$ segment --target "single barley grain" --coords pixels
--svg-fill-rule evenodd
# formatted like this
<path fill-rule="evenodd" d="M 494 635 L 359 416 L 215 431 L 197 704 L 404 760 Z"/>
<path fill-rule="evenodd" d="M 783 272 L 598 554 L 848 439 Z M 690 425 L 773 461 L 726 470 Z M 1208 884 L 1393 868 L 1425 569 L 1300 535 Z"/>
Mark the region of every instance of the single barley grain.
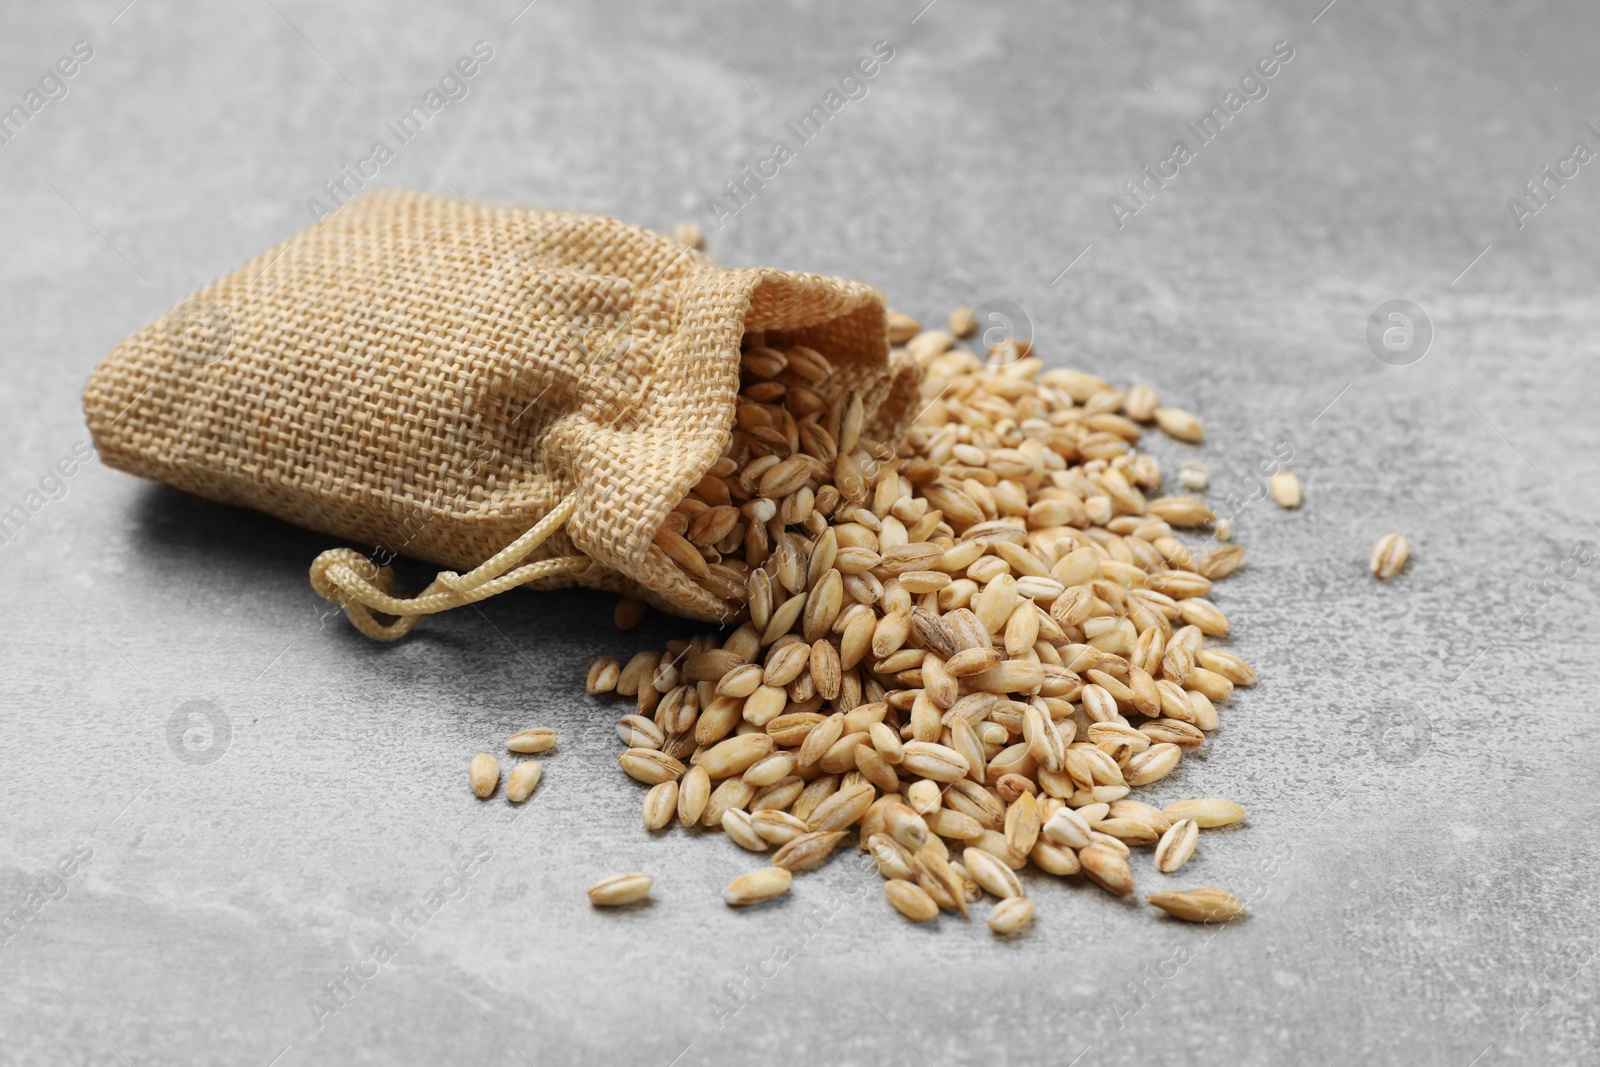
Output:
<path fill-rule="evenodd" d="M 888 336 L 891 343 L 896 344 L 904 344 L 912 339 L 921 332 L 921 326 L 915 319 L 898 312 L 890 311 L 888 317 Z"/>
<path fill-rule="evenodd" d="M 993 853 L 979 847 L 968 847 L 963 850 L 961 863 L 982 888 L 999 898 L 1019 897 L 1024 895 L 1020 882 L 1012 869 Z"/>
<path fill-rule="evenodd" d="M 676 812 L 679 793 L 679 783 L 675 781 L 665 781 L 654 786 L 647 792 L 643 806 L 643 820 L 647 829 L 653 831 L 664 829 L 671 823 Z"/>
<path fill-rule="evenodd" d="M 939 906 L 928 892 L 915 882 L 897 878 L 885 882 L 885 895 L 892 907 L 911 922 L 927 922 L 936 918 L 940 910 Z"/>
<path fill-rule="evenodd" d="M 645 748 L 630 748 L 618 757 L 618 763 L 629 776 L 648 785 L 654 785 L 664 781 L 677 779 L 685 774 L 685 767 L 679 760 L 662 752 Z"/>
<path fill-rule="evenodd" d="M 776 742 L 765 732 L 754 732 L 730 737 L 700 754 L 698 764 L 712 780 L 718 780 L 740 774 L 774 752 Z"/>
<path fill-rule="evenodd" d="M 1245 913 L 1245 908 L 1242 902 L 1226 891 L 1212 887 L 1202 887 L 1186 891 L 1165 891 L 1147 895 L 1147 902 L 1180 919 L 1191 922 L 1225 922 Z"/>
<path fill-rule="evenodd" d="M 910 807 L 920 814 L 927 816 L 939 810 L 943 800 L 943 793 L 936 781 L 924 779 L 913 783 L 907 791 L 907 799 Z"/>
<path fill-rule="evenodd" d="M 1128 417 L 1138 422 L 1145 423 L 1153 421 L 1160 406 L 1158 395 L 1150 387 L 1143 385 L 1134 385 L 1128 389 L 1123 399 L 1122 408 Z"/>
<path fill-rule="evenodd" d="M 519 804 L 527 800 L 538 786 L 542 776 L 542 767 L 537 761 L 527 760 L 519 763 L 508 777 L 505 790 L 506 799 L 511 803 Z"/>
<path fill-rule="evenodd" d="M 1201 460 L 1190 460 L 1180 469 L 1179 478 L 1180 482 L 1185 488 L 1195 492 L 1205 491 L 1209 486 L 1209 467 Z"/>
<path fill-rule="evenodd" d="M 555 746 L 557 738 L 554 730 L 549 728 L 531 728 L 514 734 L 506 741 L 506 746 L 509 751 L 520 754 L 533 754 L 547 751 Z"/>
<path fill-rule="evenodd" d="M 751 851 L 762 852 L 769 850 L 770 845 L 756 830 L 752 824 L 752 817 L 748 812 L 735 808 L 730 808 L 722 812 L 720 823 L 721 828 L 730 840 L 741 847 Z"/>
<path fill-rule="evenodd" d="M 1092 844 L 1077 853 L 1083 872 L 1100 887 L 1117 896 L 1129 896 L 1134 889 L 1132 872 L 1125 858 L 1117 852 L 1100 844 Z"/>
<path fill-rule="evenodd" d="M 643 619 L 648 612 L 648 606 L 642 601 L 629 597 L 622 597 L 618 601 L 614 611 L 614 624 L 620 630 L 630 630 L 636 627 Z"/>
<path fill-rule="evenodd" d="M 1041 831 L 1044 836 L 1054 843 L 1074 850 L 1083 849 L 1090 844 L 1091 827 L 1081 812 L 1066 808 L 1062 808 L 1053 814 L 1044 824 Z"/>
<path fill-rule="evenodd" d="M 988 926 L 993 933 L 1000 935 L 1008 935 L 1017 933 L 1033 919 L 1035 912 L 1034 903 L 1027 897 L 1011 897 L 1000 900 L 994 909 L 988 921 Z"/>
<path fill-rule="evenodd" d="M 1076 852 L 1041 837 L 1029 854 L 1029 860 L 1036 866 L 1047 873 L 1064 876 L 1080 873 L 1081 865 Z"/>
<path fill-rule="evenodd" d="M 1036 799 L 1032 793 L 1024 792 L 1007 808 L 1004 833 L 1008 846 L 1012 852 L 1021 855 L 1030 853 L 1041 832 L 1041 823 Z"/>
<path fill-rule="evenodd" d="M 653 884 L 653 878 L 646 874 L 636 872 L 609 877 L 596 883 L 587 891 L 591 905 L 605 907 L 622 906 L 640 901 L 648 895 Z"/>
<path fill-rule="evenodd" d="M 1200 828 L 1214 828 L 1231 824 L 1243 820 L 1246 811 L 1238 804 L 1217 798 L 1199 798 L 1175 802 L 1162 809 L 1164 813 L 1174 820 L 1192 819 Z"/>
<path fill-rule="evenodd" d="M 1149 823 L 1135 819 L 1110 817 L 1102 821 L 1096 828 L 1100 832 L 1113 837 L 1131 847 L 1145 847 L 1156 844 L 1160 835 Z"/>
<path fill-rule="evenodd" d="M 838 844 L 847 834 L 843 831 L 809 832 L 800 834 L 783 844 L 773 856 L 773 865 L 794 872 L 809 870 L 822 864 L 832 853 Z"/>
<path fill-rule="evenodd" d="M 943 910 L 956 911 L 964 917 L 968 917 L 967 884 L 964 876 L 958 872 L 949 860 L 946 847 L 935 837 L 930 843 L 914 853 L 914 865 L 917 881 Z"/>
<path fill-rule="evenodd" d="M 1164 433 L 1178 440 L 1191 443 L 1200 443 L 1204 436 L 1200 422 L 1194 415 L 1182 409 L 1173 407 L 1162 407 L 1155 410 L 1153 416 L 1157 424 Z"/>
<path fill-rule="evenodd" d="M 472 791 L 480 799 L 487 798 L 493 794 L 499 783 L 501 774 L 498 762 L 491 754 L 479 753 L 473 757 L 469 769 L 469 779 Z"/>
<path fill-rule="evenodd" d="M 1286 509 L 1296 509 L 1301 506 L 1303 495 L 1302 483 L 1298 475 L 1288 469 L 1280 469 L 1269 479 L 1269 491 L 1275 503 L 1280 507 Z"/>
<path fill-rule="evenodd" d="M 1156 846 L 1154 860 L 1157 870 L 1162 873 L 1171 874 L 1183 866 L 1193 854 L 1198 837 L 1199 826 L 1193 819 L 1185 818 L 1173 824 L 1162 836 Z"/>
<path fill-rule="evenodd" d="M 616 728 L 622 743 L 630 748 L 648 748 L 659 749 L 665 741 L 665 736 L 659 727 L 650 719 L 640 715 L 628 715 L 619 720 Z"/>
<path fill-rule="evenodd" d="M 914 851 L 924 846 L 928 840 L 929 826 L 923 816 L 904 804 L 894 803 L 887 806 L 883 812 L 885 826 L 892 837 L 901 844 Z"/>
<path fill-rule="evenodd" d="M 957 338 L 965 338 L 972 334 L 978 326 L 978 320 L 972 308 L 963 306 L 951 311 L 948 324 L 950 333 Z"/>
<path fill-rule="evenodd" d="M 867 782 L 846 788 L 842 787 L 818 803 L 807 820 L 809 829 L 815 832 L 843 830 L 855 824 L 866 812 L 875 798 L 875 788 Z"/>
<path fill-rule="evenodd" d="M 585 686 L 590 695 L 597 695 L 614 691 L 620 674 L 620 665 L 617 660 L 609 657 L 601 657 L 593 662 L 587 672 Z"/>
<path fill-rule="evenodd" d="M 1200 666 L 1224 677 L 1232 684 L 1240 686 L 1253 686 L 1257 679 L 1256 671 L 1237 656 L 1220 649 L 1202 649 L 1194 655 L 1195 660 Z"/>
<path fill-rule="evenodd" d="M 789 870 L 779 867 L 767 867 L 740 876 L 732 881 L 724 891 L 725 903 L 736 906 L 751 905 L 769 900 L 789 892 L 793 877 Z"/>
<path fill-rule="evenodd" d="M 919 740 L 905 743 L 901 765 L 907 771 L 936 782 L 955 782 L 966 776 L 971 767 L 968 759 L 954 749 L 932 742 Z"/>
<path fill-rule="evenodd" d="M 1198 562 L 1196 569 L 1201 576 L 1214 581 L 1232 574 L 1242 565 L 1245 553 L 1243 546 L 1225 545 L 1212 550 Z M 1221 538 L 1221 524 L 1217 524 L 1218 534 Z"/>
<path fill-rule="evenodd" d="M 757 810 L 752 814 L 751 824 L 755 831 L 771 844 L 779 846 L 785 845 L 808 833 L 805 822 L 787 812 L 775 810 Z"/>
<path fill-rule="evenodd" d="M 900 878 L 908 880 L 914 879 L 917 873 L 912 853 L 886 835 L 881 833 L 868 836 L 866 851 L 871 855 L 880 875 L 885 878 Z"/>
<path fill-rule="evenodd" d="M 1164 777 L 1175 769 L 1181 757 L 1181 749 L 1175 744 L 1157 743 L 1144 752 L 1132 757 L 1123 773 L 1125 782 L 1131 786 L 1147 785 Z"/>
<path fill-rule="evenodd" d="M 1147 504 L 1147 513 L 1175 527 L 1192 528 L 1204 526 L 1216 518 L 1215 513 L 1202 501 L 1197 498 L 1184 496 L 1161 497 Z"/>
<path fill-rule="evenodd" d="M 1373 576 L 1381 580 L 1389 580 L 1396 576 L 1405 567 L 1410 555 L 1410 542 L 1406 535 L 1399 533 L 1390 533 L 1381 538 L 1374 546 L 1369 555 L 1369 568 Z"/>

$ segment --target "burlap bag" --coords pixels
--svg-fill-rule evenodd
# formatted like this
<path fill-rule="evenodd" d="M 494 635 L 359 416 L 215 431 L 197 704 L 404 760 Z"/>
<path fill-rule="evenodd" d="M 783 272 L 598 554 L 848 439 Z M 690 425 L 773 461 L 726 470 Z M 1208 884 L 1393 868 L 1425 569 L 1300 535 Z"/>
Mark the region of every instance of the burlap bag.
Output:
<path fill-rule="evenodd" d="M 366 195 L 197 293 L 192 300 L 123 341 L 94 372 L 84 392 L 88 422 L 104 462 L 219 502 L 245 506 L 385 553 L 417 557 L 450 569 L 415 598 L 395 598 L 391 571 L 351 548 L 325 552 L 311 568 L 318 593 L 343 605 L 358 629 L 381 640 L 399 637 L 420 617 L 521 585 L 544 588 L 578 584 L 634 594 L 666 610 L 707 620 L 735 618 L 739 608 L 693 583 L 651 543 L 664 519 L 722 453 L 732 428 L 743 332 L 765 331 L 769 344 L 806 344 L 828 355 L 844 382 L 864 395 L 873 436 L 893 441 L 914 411 L 917 371 L 906 361 L 890 363 L 883 298 L 857 282 L 765 269 L 726 269 L 664 237 L 613 219 L 485 206 L 418 192 L 382 191 Z"/>

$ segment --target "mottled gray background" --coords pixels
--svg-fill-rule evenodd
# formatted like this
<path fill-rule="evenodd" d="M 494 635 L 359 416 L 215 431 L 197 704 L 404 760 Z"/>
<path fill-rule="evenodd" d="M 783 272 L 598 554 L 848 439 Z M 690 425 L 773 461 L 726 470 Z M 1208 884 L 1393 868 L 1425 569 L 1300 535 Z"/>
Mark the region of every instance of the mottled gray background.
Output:
<path fill-rule="evenodd" d="M 1020 1064 L 1563 1063 L 1596 1058 L 1596 575 L 1563 560 L 1599 539 L 1594 378 L 1600 170 L 1585 166 L 1520 230 L 1505 201 L 1600 122 L 1593 5 L 1489 0 L 984 5 L 971 0 L 760 6 L 702 0 L 314 4 L 302 0 L 7 5 L 0 19 L 0 108 L 12 105 L 80 38 L 95 55 L 1 152 L 0 509 L 44 503 L 0 550 L 9 626 L 0 663 L 0 911 L 55 893 L 0 950 L 0 1061 L 19 1064 L 700 1063 Z M 1224 728 L 1154 796 L 1226 795 L 1249 808 L 1248 826 L 1208 835 L 1178 884 L 1220 884 L 1250 898 L 1252 916 L 1214 935 L 1081 886 L 1036 878 L 1037 930 L 1026 940 L 997 944 L 979 922 L 907 926 L 849 857 L 803 879 L 783 904 L 734 914 L 718 890 L 753 860 L 719 836 L 645 835 L 637 787 L 614 768 L 613 710 L 578 691 L 584 664 L 600 651 L 624 655 L 695 627 L 661 619 L 619 635 L 601 594 L 508 595 L 379 648 L 319 611 L 305 568 L 332 540 L 179 495 L 92 464 L 59 485 L 45 476 L 85 435 L 78 396 L 88 371 L 121 337 L 310 221 L 306 201 L 480 39 L 495 58 L 381 174 L 381 183 L 616 215 L 659 229 L 698 216 L 717 258 L 860 277 L 927 322 L 959 304 L 1006 298 L 1027 310 L 1046 361 L 1147 383 L 1205 418 L 1216 499 L 1286 440 L 1307 488 L 1300 513 L 1255 502 L 1237 519 L 1250 567 L 1217 594 L 1263 683 L 1223 709 Z M 1296 53 L 1257 100 L 1120 231 L 1106 202 L 1281 39 Z M 896 57 L 747 207 L 717 230 L 703 206 L 882 39 Z M 539 795 L 521 812 L 467 794 L 467 758 L 536 723 L 562 732 Z M 422 931 L 321 1026 L 309 1002 L 480 845 L 489 857 Z M 1421 362 L 1391 367 L 1367 349 L 1366 318 L 1391 298 L 1416 301 L 1438 333 Z M 713 1007 L 830 888 L 848 902 L 734 1015 Z M 598 876 L 639 867 L 657 875 L 654 905 L 621 915 L 592 912 L 582 892 Z M 1366 549 L 1391 528 L 1414 537 L 1414 564 L 1391 586 L 1365 576 Z M 220 725 L 172 748 L 167 725 L 200 709 Z M 93 853 L 63 881 L 45 879 L 72 848 Z M 1142 891 L 1159 887 L 1146 855 L 1135 862 Z M 1173 473 L 1186 449 L 1157 442 Z"/>

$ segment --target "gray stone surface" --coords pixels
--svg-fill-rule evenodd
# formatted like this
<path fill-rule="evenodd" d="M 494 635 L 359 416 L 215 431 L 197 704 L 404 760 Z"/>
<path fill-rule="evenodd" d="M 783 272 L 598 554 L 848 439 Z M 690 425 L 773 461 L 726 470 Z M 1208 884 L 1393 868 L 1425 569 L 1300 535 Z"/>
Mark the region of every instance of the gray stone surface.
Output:
<path fill-rule="evenodd" d="M 612 1063 L 1134 1064 L 1594 1062 L 1597 1050 L 1594 566 L 1527 596 L 1598 530 L 1594 354 L 1598 175 L 1583 166 L 1520 230 L 1505 201 L 1579 139 L 1599 150 L 1594 9 L 1574 4 L 1335 2 L 1259 3 L 982 5 L 965 0 L 768 8 L 717 2 L 354 4 L 9 4 L 0 19 L 0 106 L 10 107 L 80 38 L 94 55 L 1 151 L 0 509 L 53 496 L 0 549 L 10 628 L 0 662 L 0 908 L 32 916 L 0 946 L 0 1062 L 21 1064 Z M 577 692 L 584 663 L 696 630 L 668 619 L 619 635 L 600 594 L 510 595 L 378 648 L 320 612 L 304 571 L 330 540 L 161 489 L 91 463 L 58 485 L 47 472 L 86 437 L 78 398 L 86 373 L 119 338 L 309 221 L 307 201 L 481 38 L 494 59 L 381 173 L 381 183 L 604 213 L 661 228 L 699 216 L 718 258 L 861 277 L 930 322 L 956 304 L 1008 298 L 1027 310 L 1046 360 L 1152 385 L 1205 417 L 1217 500 L 1285 440 L 1307 487 L 1299 514 L 1254 502 L 1237 519 L 1251 566 L 1219 595 L 1263 683 L 1225 708 L 1223 730 L 1155 796 L 1227 795 L 1249 808 L 1249 826 L 1209 835 L 1178 883 L 1224 885 L 1252 898 L 1252 917 L 1213 935 L 1081 886 L 1033 881 L 1040 916 L 1033 937 L 997 944 L 978 922 L 908 928 L 854 861 L 835 861 L 778 906 L 732 914 L 717 890 L 752 861 L 719 836 L 644 835 L 637 788 L 614 769 L 613 709 Z M 1106 200 L 1178 138 L 1279 40 L 1295 53 L 1256 99 L 1119 230 Z M 703 202 L 758 159 L 880 39 L 895 58 L 721 230 Z M 539 795 L 522 813 L 467 795 L 465 763 L 515 728 L 544 723 L 563 734 Z M 1369 312 L 1396 297 L 1422 305 L 1438 332 L 1427 357 L 1406 367 L 1379 362 L 1363 340 Z M 654 905 L 620 915 L 591 912 L 582 892 L 598 875 L 639 868 L 658 876 Z M 1415 538 L 1414 565 L 1390 586 L 1364 576 L 1367 546 L 1393 528 Z M 199 708 L 227 716 L 203 763 L 178 758 L 167 731 Z M 321 1025 L 309 1003 L 349 965 L 372 975 Z M 440 888 L 464 892 L 403 941 L 386 925 Z M 833 891 L 840 907 L 806 940 L 791 927 Z M 754 993 L 735 1015 L 711 1007 L 739 979 Z M 783 936 L 800 947 L 775 973 L 767 962 Z M 396 954 L 373 971 L 363 963 L 384 937 Z M 1138 858 L 1141 888 L 1164 881 Z"/>

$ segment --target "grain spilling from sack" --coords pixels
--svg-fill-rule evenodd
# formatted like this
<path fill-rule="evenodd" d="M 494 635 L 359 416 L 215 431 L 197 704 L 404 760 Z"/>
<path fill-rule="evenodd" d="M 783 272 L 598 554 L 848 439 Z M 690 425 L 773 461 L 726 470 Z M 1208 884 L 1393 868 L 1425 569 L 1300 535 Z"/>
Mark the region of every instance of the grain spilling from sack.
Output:
<path fill-rule="evenodd" d="M 1027 344 L 999 346 L 985 361 L 953 342 L 966 323 L 958 312 L 950 330 L 923 330 L 904 315 L 890 315 L 891 337 L 923 368 L 923 407 L 903 442 L 876 441 L 863 432 L 861 398 L 836 381 L 826 354 L 805 346 L 769 347 L 760 334 L 746 336 L 735 424 L 724 454 L 661 528 L 654 542 L 696 584 L 747 607 L 738 627 L 638 654 L 622 666 L 603 658 L 588 672 L 585 688 L 634 701 L 619 725 L 622 770 L 648 787 L 643 820 L 653 832 L 678 823 L 723 831 L 745 850 L 775 853 L 774 865 L 729 886 L 729 903 L 750 903 L 787 890 L 789 873 L 819 865 L 851 831 L 885 878 L 888 905 L 914 923 L 992 895 L 999 902 L 989 923 L 997 933 L 1016 933 L 1034 917 L 1018 871 L 1085 878 L 1119 897 L 1134 892 L 1131 849 L 1154 849 L 1158 871 L 1176 872 L 1194 854 L 1200 830 L 1242 819 L 1239 807 L 1215 798 L 1181 802 L 1164 811 L 1131 798 L 1132 791 L 1165 778 L 1208 739 L 1235 687 L 1255 684 L 1253 669 L 1213 643 L 1232 628 L 1213 598 L 1213 583 L 1241 567 L 1244 548 L 1226 544 L 1199 556 L 1177 533 L 1208 527 L 1217 517 L 1197 496 L 1163 494 L 1160 464 L 1137 447 L 1152 425 L 1183 443 L 1203 440 L 1200 420 L 1139 385 L 1125 391 L 1080 370 L 1046 370 Z M 1155 902 L 1182 919 L 1237 914 L 1233 908 L 1172 906 L 1167 894 Z"/>

